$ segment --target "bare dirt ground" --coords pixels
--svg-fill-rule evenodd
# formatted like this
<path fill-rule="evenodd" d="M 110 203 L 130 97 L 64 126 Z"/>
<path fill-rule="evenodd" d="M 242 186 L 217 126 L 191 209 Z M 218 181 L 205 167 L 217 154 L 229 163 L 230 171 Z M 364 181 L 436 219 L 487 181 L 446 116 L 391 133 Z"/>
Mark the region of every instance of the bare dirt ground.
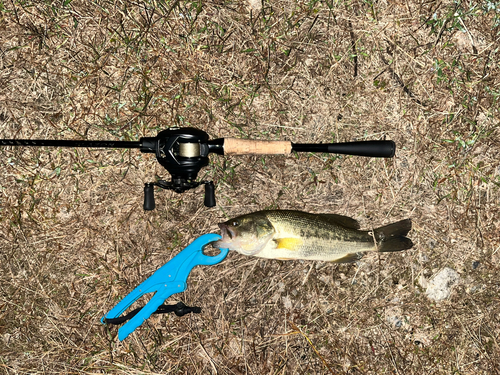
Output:
<path fill-rule="evenodd" d="M 0 138 L 137 140 L 171 126 L 194 126 L 207 132 L 212 138 L 229 137 L 325 143 L 358 140 L 393 139 L 398 147 L 395 159 L 381 159 L 321 154 L 214 157 L 198 178 L 215 180 L 218 205 L 205 208 L 202 187 L 182 194 L 158 191 L 156 211 L 142 211 L 143 183 L 168 176 L 152 155 L 133 150 L 64 149 L 0 147 L 0 372 L 7 374 L 48 373 L 204 374 L 499 374 L 500 342 L 500 161 L 500 5 L 494 1 L 251 1 L 6 1 L 0 1 Z M 217 223 L 240 214 L 271 208 L 336 213 L 354 217 L 367 229 L 411 217 L 414 248 L 403 253 L 371 254 L 354 264 L 269 260 L 247 257 L 231 252 L 220 265 L 194 268 L 187 291 L 166 300 L 202 307 L 202 314 L 153 316 L 124 342 L 118 342 L 116 326 L 103 326 L 99 319 L 123 297 L 199 235 L 218 231 Z M 460 276 L 447 299 L 435 302 L 426 295 L 427 283 L 446 266 Z"/>

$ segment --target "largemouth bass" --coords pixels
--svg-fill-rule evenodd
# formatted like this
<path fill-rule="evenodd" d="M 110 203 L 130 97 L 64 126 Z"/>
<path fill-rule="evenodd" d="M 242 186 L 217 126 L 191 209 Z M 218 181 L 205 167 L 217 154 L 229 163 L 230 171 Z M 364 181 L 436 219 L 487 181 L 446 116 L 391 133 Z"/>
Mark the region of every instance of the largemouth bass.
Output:
<path fill-rule="evenodd" d="M 360 226 L 356 220 L 345 216 L 333 214 L 312 214 L 300 211 L 280 210 L 269 210 L 243 215 L 219 224 L 223 238 L 214 243 L 215 247 L 234 250 L 244 255 L 286 260 L 291 259 L 319 260 L 340 263 L 346 263 L 358 260 L 367 252 L 371 251 L 382 252 L 394 252 L 409 249 L 414 245 L 406 235 L 411 229 L 411 220 L 407 219 L 369 231 L 359 230 Z"/>

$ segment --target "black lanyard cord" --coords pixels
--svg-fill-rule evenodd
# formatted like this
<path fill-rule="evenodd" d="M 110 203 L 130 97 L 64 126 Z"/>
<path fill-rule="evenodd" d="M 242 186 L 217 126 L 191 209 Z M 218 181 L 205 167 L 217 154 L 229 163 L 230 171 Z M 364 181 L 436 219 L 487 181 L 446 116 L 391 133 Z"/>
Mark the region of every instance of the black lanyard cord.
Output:
<path fill-rule="evenodd" d="M 186 306 L 183 302 L 179 302 L 174 305 L 160 305 L 156 311 L 152 314 L 160 314 L 173 312 L 180 317 L 192 312 L 195 313 L 201 313 L 201 307 L 192 307 Z M 117 325 L 127 321 L 134 317 L 142 308 L 142 307 L 133 310 L 124 316 L 110 319 L 104 319 L 105 324 L 109 324 Z"/>

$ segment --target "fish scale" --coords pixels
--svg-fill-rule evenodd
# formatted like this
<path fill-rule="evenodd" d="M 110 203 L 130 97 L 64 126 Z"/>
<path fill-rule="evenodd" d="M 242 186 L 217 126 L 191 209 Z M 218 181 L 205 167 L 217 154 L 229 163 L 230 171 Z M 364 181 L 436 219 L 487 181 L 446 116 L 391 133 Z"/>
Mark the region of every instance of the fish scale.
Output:
<path fill-rule="evenodd" d="M 269 211 L 266 215 L 269 220 L 276 230 L 275 240 L 282 238 L 299 238 L 303 241 L 302 244 L 293 249 L 286 249 L 294 253 L 292 258 L 299 257 L 302 259 L 333 261 L 347 253 L 371 251 L 375 250 L 375 246 L 373 237 L 369 235 L 367 231 L 362 231 L 346 228 L 342 226 L 331 222 L 321 215 L 307 214 L 302 212 L 292 211 Z M 276 249 L 275 243 L 270 241 L 259 254 L 259 256 L 269 258 L 274 258 L 278 252 Z M 279 254 L 285 257 L 290 254 L 280 251 Z"/>

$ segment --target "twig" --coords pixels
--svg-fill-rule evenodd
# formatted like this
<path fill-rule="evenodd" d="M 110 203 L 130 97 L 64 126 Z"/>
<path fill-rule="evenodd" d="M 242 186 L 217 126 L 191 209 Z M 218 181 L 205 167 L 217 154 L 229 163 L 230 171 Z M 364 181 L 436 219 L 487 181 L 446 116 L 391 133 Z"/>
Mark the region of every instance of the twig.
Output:
<path fill-rule="evenodd" d="M 307 273 L 302 282 L 302 286 L 304 286 L 312 270 L 313 266 L 313 264 L 311 264 L 309 271 Z"/>
<path fill-rule="evenodd" d="M 358 73 L 358 57 L 356 49 L 356 41 L 355 36 L 353 30 L 352 24 L 350 20 L 348 20 L 349 29 L 351 40 L 351 48 L 353 52 L 354 68 L 354 70 L 353 77 L 357 77 Z"/>
<path fill-rule="evenodd" d="M 390 73 L 393 79 L 395 79 L 397 83 L 401 86 L 404 92 L 413 100 L 418 104 L 424 106 L 425 106 L 413 93 L 406 85 L 400 77 L 391 67 L 389 63 L 382 54 L 381 58 L 383 62 L 387 65 L 387 69 Z"/>
<path fill-rule="evenodd" d="M 213 360 L 208 353 L 204 347 L 201 342 L 199 344 L 204 353 L 207 357 L 213 369 L 215 374 L 218 374 L 218 371 Z"/>
<path fill-rule="evenodd" d="M 292 321 L 289 322 L 291 326 L 296 332 L 293 333 L 299 333 L 305 338 L 308 343 L 318 356 L 329 371 L 331 374 L 335 375 L 335 374 L 321 354 L 319 353 L 312 342 L 307 336 L 307 335 L 300 330 Z"/>
<path fill-rule="evenodd" d="M 473 38 L 470 32 L 463 21 L 461 17 L 458 17 L 458 19 L 467 33 L 471 42 L 472 47 L 473 51 L 473 54 L 477 55 L 478 53 L 477 49 L 475 46 Z"/>

